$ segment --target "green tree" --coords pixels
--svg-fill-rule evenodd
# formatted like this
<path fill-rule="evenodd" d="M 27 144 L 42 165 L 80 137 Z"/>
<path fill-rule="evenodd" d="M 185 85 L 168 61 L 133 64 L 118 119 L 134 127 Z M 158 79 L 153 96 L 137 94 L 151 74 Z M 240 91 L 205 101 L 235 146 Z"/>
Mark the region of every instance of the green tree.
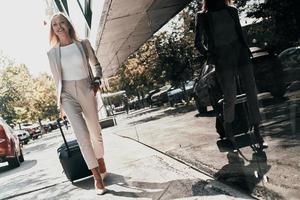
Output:
<path fill-rule="evenodd" d="M 57 107 L 55 89 L 55 85 L 53 79 L 48 74 L 44 73 L 37 77 L 38 78 L 33 79 L 33 94 L 29 106 L 31 109 L 29 113 L 31 118 L 31 119 L 35 120 L 48 119 L 50 120 L 54 118 L 57 118 L 59 113 Z"/>
<path fill-rule="evenodd" d="M 26 93 L 31 92 L 30 81 L 30 76 L 27 67 L 24 65 L 12 65 L 2 69 L 0 75 L 1 79 L 0 80 L 0 86 L 1 110 L 1 115 L 8 121 L 6 122 L 12 123 L 18 121 L 18 111 L 14 108 L 22 106 L 29 104 L 26 97 Z"/>
<path fill-rule="evenodd" d="M 120 68 L 118 75 L 120 88 L 126 90 L 128 94 L 133 96 L 145 93 L 154 88 L 159 87 L 168 83 L 172 83 L 172 85 L 183 86 L 185 81 L 192 79 L 194 70 L 199 67 L 199 57 L 194 47 L 194 41 L 193 25 L 195 12 L 199 9 L 200 5 L 197 1 L 193 1 L 188 7 L 188 8 L 181 12 L 178 17 L 171 21 L 171 26 L 172 32 L 166 31 L 157 33 L 151 38 L 133 54 L 129 58 Z"/>
<path fill-rule="evenodd" d="M 7 90 L 1 86 L 0 87 L 0 113 L 1 117 L 3 117 L 9 124 L 13 123 L 15 118 L 16 118 L 17 114 L 15 110 L 14 109 L 13 102 L 14 104 L 14 96 L 13 98 L 10 94 L 10 91 Z"/>
<path fill-rule="evenodd" d="M 55 88 L 54 83 L 51 77 L 47 74 L 43 74 L 36 78 L 33 78 L 30 74 L 27 67 L 23 64 L 18 65 L 14 64 L 10 66 L 3 67 L 0 72 L 0 115 L 9 123 L 21 123 L 25 121 L 29 121 L 33 122 L 42 119 L 57 117 L 58 113 L 56 106 Z"/>
<path fill-rule="evenodd" d="M 300 45 L 300 14 L 299 16 L 300 5 L 298 0 L 290 0 L 286 1 L 278 0 L 267 0 L 261 3 L 262 4 L 247 6 L 250 0 L 240 0 L 238 4 L 239 8 L 246 11 L 248 17 L 254 18 L 260 21 L 258 25 L 250 26 L 246 29 L 248 35 L 252 38 L 260 38 L 261 42 L 267 42 L 274 51 L 279 52 L 291 46 Z"/>
<path fill-rule="evenodd" d="M 156 63 L 157 54 L 156 51 L 153 40 L 149 40 L 136 52 L 130 56 L 128 60 L 121 66 L 118 74 L 120 82 L 120 89 L 126 90 L 127 94 L 131 96 L 138 96 L 139 98 L 144 96 L 145 92 L 149 91 L 156 85 L 158 85 L 160 80 L 154 72 L 158 69 Z"/>
<path fill-rule="evenodd" d="M 198 69 L 201 65 L 203 58 L 200 57 L 197 50 L 194 47 L 194 26 L 195 16 L 201 7 L 201 3 L 197 1 L 192 1 L 184 10 L 179 13 L 177 19 L 171 23 L 172 32 L 164 37 L 158 37 L 157 42 L 158 61 L 163 68 L 165 69 L 166 79 L 170 81 L 172 85 L 177 86 L 181 86 L 184 90 L 184 83 L 188 80 L 193 79 L 194 71 Z M 164 38 L 166 39 L 159 39 Z"/>

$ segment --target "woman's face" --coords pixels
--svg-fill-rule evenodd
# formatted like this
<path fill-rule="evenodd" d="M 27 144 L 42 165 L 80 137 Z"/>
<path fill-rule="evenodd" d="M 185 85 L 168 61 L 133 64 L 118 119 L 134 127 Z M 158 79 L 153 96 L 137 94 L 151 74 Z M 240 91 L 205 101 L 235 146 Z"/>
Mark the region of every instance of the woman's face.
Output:
<path fill-rule="evenodd" d="M 70 28 L 69 24 L 66 18 L 61 15 L 56 15 L 58 16 L 54 16 L 51 23 L 52 28 L 54 32 L 59 38 L 69 36 L 69 32 Z"/>

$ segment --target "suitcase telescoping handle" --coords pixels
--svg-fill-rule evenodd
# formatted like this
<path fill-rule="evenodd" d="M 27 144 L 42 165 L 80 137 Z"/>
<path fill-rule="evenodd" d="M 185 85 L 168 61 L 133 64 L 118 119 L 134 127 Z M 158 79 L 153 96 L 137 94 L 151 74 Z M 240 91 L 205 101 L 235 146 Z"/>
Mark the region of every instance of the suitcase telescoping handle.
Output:
<path fill-rule="evenodd" d="M 65 136 L 61 127 L 60 120 L 61 119 L 57 119 L 57 124 L 58 126 L 64 141 L 65 145 L 67 149 L 68 156 L 70 157 L 71 154 L 70 151 L 69 147 L 66 140 Z"/>

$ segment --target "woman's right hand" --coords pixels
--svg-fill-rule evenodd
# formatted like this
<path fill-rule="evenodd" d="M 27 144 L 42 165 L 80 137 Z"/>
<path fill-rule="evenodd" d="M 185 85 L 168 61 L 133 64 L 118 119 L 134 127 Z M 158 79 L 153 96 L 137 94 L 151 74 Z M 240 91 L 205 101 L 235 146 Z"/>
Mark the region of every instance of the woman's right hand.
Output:
<path fill-rule="evenodd" d="M 96 94 L 98 91 L 101 84 L 101 82 L 100 78 L 96 77 L 98 78 L 95 78 L 94 82 L 93 80 L 93 86 L 94 96 L 96 96 Z"/>
<path fill-rule="evenodd" d="M 94 95 L 95 97 L 99 89 L 99 85 L 97 86 L 95 84 L 93 87 Z"/>
<path fill-rule="evenodd" d="M 60 108 L 60 112 L 59 116 L 62 120 L 64 116 L 66 116 L 65 112 L 61 106 Z"/>

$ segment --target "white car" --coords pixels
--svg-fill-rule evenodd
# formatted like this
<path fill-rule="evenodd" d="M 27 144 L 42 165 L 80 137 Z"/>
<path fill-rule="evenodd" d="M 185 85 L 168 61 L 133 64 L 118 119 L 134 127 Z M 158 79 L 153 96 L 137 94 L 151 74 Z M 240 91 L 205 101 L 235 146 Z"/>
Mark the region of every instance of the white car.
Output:
<path fill-rule="evenodd" d="M 24 144 L 27 144 L 29 141 L 30 137 L 30 133 L 28 131 L 24 130 L 16 130 L 14 131 L 15 133 L 18 137 L 20 142 Z"/>

